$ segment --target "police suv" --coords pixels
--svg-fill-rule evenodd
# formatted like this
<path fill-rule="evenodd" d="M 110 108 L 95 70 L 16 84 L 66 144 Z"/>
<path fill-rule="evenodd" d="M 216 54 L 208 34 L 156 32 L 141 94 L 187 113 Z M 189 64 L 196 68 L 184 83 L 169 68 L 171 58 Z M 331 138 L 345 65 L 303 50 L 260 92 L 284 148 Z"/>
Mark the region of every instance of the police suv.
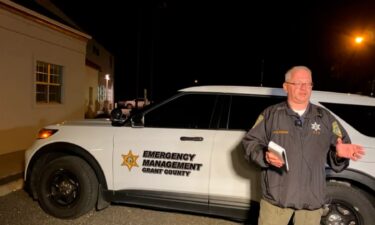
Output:
<path fill-rule="evenodd" d="M 277 88 L 231 86 L 199 86 L 180 90 L 178 94 L 158 104 L 148 106 L 129 117 L 124 117 L 120 109 L 113 111 L 111 120 L 89 120 L 69 122 L 48 126 L 40 130 L 38 139 L 26 152 L 26 161 L 25 176 L 26 186 L 33 198 L 37 199 L 44 210 L 55 217 L 64 218 L 74 218 L 82 215 L 94 208 L 103 209 L 111 203 L 122 203 L 164 209 L 172 209 L 218 216 L 236 219 L 256 221 L 261 196 L 260 183 L 260 168 L 245 160 L 241 142 L 244 135 L 252 126 L 263 109 L 286 99 L 284 90 Z M 375 98 L 357 95 L 316 91 L 312 92 L 311 102 L 327 109 L 333 113 L 348 132 L 353 143 L 363 145 L 367 154 L 358 161 L 351 161 L 349 168 L 338 174 L 326 168 L 327 190 L 327 202 L 321 224 L 338 224 L 342 225 L 375 224 L 375 128 Z"/>

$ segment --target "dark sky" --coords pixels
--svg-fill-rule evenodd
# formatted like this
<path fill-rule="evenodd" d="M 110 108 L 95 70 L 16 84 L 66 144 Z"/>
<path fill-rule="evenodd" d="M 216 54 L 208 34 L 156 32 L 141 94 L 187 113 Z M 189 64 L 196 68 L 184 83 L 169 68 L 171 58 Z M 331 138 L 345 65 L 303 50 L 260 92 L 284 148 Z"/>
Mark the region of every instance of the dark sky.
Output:
<path fill-rule="evenodd" d="M 226 1 L 222 3 L 211 1 L 178 0 L 130 1 L 79 1 L 53 0 L 53 2 L 69 15 L 88 33 L 96 39 L 115 55 L 115 100 L 142 97 L 143 89 L 147 88 L 152 99 L 158 100 L 176 92 L 180 88 L 195 85 L 193 80 L 198 80 L 198 84 L 205 85 L 218 84 L 280 86 L 285 72 L 290 66 L 304 64 L 313 70 L 315 89 L 346 92 L 362 92 L 366 94 L 370 93 L 371 81 L 375 75 L 375 52 L 373 36 L 375 25 L 375 1 L 351 0 L 321 0 L 297 2 L 293 1 Z M 363 33 L 367 35 L 366 44 L 360 47 L 352 45 L 355 33 Z"/>

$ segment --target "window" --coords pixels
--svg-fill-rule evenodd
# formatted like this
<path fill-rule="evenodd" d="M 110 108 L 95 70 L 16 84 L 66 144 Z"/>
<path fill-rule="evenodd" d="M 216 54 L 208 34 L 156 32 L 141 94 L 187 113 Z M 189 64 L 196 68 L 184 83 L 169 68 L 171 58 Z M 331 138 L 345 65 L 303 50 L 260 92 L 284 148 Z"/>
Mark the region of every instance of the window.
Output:
<path fill-rule="evenodd" d="M 186 94 L 170 101 L 165 104 L 158 107 L 149 112 L 145 116 L 145 127 L 155 127 L 178 128 L 206 129 L 210 128 L 210 124 L 212 119 L 213 110 L 215 106 L 217 97 L 216 95 L 194 94 Z"/>
<path fill-rule="evenodd" d="M 62 66 L 47 63 L 38 61 L 36 68 L 36 103 L 61 103 L 61 95 L 62 73 Z"/>
<path fill-rule="evenodd" d="M 100 54 L 100 52 L 99 48 L 94 45 L 92 47 L 92 53 L 95 55 L 99 56 Z"/>
<path fill-rule="evenodd" d="M 273 96 L 274 97 L 266 96 L 236 96 L 232 96 L 229 119 L 228 128 L 233 129 L 249 130 L 254 124 L 260 113 L 266 108 L 271 105 L 276 104 L 285 100 L 285 97 L 281 97 Z"/>
<path fill-rule="evenodd" d="M 319 102 L 326 107 L 353 127 L 357 130 L 363 134 L 368 136 L 375 137 L 375 130 L 372 126 L 375 122 L 375 107 L 373 106 L 353 105 Z"/>

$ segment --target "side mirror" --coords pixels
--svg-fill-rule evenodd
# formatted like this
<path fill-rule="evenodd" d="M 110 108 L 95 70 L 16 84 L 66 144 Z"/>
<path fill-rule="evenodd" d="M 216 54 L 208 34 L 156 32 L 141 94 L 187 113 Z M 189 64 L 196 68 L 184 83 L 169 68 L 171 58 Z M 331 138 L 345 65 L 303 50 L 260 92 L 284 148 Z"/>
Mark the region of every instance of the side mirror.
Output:
<path fill-rule="evenodd" d="M 112 123 L 112 126 L 122 126 L 124 125 L 126 120 L 126 116 L 125 116 L 120 108 L 116 108 L 111 111 L 110 119 Z"/>

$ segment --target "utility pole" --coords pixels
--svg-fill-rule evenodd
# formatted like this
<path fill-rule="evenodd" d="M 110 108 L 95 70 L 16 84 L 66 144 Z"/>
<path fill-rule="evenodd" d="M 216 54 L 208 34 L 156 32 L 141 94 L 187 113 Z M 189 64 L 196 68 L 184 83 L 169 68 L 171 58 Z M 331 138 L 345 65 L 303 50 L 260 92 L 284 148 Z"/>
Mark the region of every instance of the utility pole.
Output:
<path fill-rule="evenodd" d="M 264 59 L 262 59 L 261 62 L 261 76 L 260 85 L 262 88 L 263 84 L 264 70 Z"/>

